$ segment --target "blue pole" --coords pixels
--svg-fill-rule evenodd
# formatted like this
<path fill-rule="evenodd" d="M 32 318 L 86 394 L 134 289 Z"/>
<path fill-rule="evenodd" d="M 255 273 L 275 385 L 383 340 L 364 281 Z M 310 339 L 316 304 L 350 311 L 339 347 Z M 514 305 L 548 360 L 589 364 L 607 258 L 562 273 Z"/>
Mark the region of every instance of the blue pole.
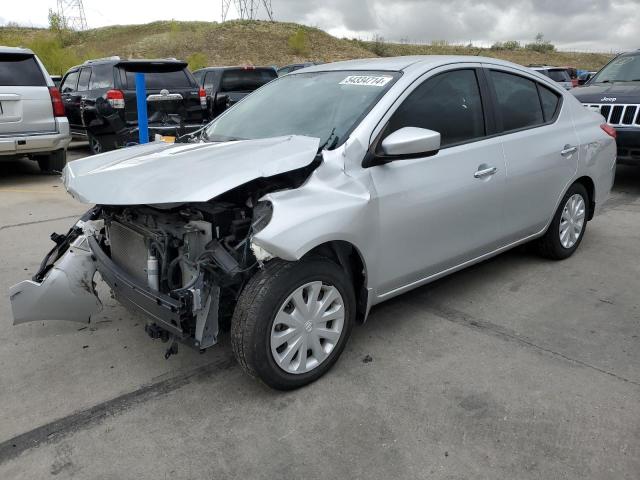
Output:
<path fill-rule="evenodd" d="M 148 119 L 147 110 L 145 78 L 144 73 L 136 73 L 135 76 L 136 93 L 138 117 L 139 139 L 139 144 L 145 144 L 149 142 Z"/>

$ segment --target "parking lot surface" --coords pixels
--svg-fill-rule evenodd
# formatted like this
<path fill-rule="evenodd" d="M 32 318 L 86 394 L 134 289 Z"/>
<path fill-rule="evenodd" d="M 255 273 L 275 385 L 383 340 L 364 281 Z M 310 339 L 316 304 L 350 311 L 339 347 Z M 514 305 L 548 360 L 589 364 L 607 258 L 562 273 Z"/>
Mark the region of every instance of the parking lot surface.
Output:
<path fill-rule="evenodd" d="M 375 307 L 366 325 L 357 326 L 342 357 L 330 373 L 305 389 L 286 393 L 272 391 L 244 375 L 234 361 L 227 336 L 203 356 L 182 346 L 178 355 L 164 360 L 166 345 L 150 340 L 143 331 L 143 320 L 126 311 L 101 288 L 104 310 L 88 325 L 60 321 L 12 326 L 7 290 L 13 284 L 32 275 L 51 244 L 49 233 L 65 231 L 87 207 L 68 197 L 57 176 L 40 176 L 36 164 L 22 160 L 0 164 L 0 391 L 0 478 L 157 479 L 303 478 L 309 479 L 638 479 L 640 471 L 640 169 L 619 167 L 613 194 L 602 215 L 589 224 L 582 244 L 575 256 L 561 262 L 542 260 L 523 247 Z M 72 160 L 87 155 L 83 148 L 71 151 Z"/>

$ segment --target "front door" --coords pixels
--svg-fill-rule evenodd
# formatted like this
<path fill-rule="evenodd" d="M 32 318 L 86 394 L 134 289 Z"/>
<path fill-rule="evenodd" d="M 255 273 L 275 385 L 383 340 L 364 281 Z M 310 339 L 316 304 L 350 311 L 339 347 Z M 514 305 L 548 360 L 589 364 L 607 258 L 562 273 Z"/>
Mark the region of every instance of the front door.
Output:
<path fill-rule="evenodd" d="M 440 73 L 429 78 L 414 89 L 391 116 L 381 139 L 394 131 L 407 126 L 431 129 L 441 133 L 441 149 L 436 155 L 408 160 L 399 160 L 369 169 L 379 210 L 378 275 L 377 295 L 393 294 L 394 290 L 416 283 L 494 250 L 500 246 L 503 239 L 503 201 L 506 170 L 500 138 L 487 138 L 488 132 L 485 109 L 479 86 L 479 71 L 474 68 L 459 68 Z"/>

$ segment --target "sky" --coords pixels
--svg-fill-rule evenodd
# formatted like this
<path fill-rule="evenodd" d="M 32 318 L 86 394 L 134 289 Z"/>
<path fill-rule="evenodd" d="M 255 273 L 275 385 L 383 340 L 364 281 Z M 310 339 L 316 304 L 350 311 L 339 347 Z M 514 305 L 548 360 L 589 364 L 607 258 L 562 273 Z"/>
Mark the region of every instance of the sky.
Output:
<path fill-rule="evenodd" d="M 640 24 L 640 0 L 272 0 L 275 20 L 296 22 L 320 28 L 336 36 L 369 39 L 379 36 L 390 41 L 429 42 L 436 40 L 488 46 L 497 41 L 516 40 L 523 42 L 532 41 L 538 32 L 561 49 L 605 52 L 629 50 L 640 48 L 640 36 L 637 29 Z M 83 0 L 87 21 L 90 28 L 116 24 L 145 23 L 156 20 L 196 20 L 221 21 L 221 0 L 92 0 Z M 0 23 L 15 22 L 25 25 L 46 26 L 48 8 L 56 9 L 57 0 L 2 0 Z M 232 6 L 228 18 L 237 18 L 236 10 Z"/>

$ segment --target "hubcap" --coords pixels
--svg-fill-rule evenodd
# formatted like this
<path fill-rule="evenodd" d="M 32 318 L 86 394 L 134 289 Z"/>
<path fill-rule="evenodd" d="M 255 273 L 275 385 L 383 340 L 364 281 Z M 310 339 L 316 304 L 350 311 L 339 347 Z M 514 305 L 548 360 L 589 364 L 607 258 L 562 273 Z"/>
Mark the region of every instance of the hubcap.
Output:
<path fill-rule="evenodd" d="M 90 147 L 92 151 L 94 154 L 98 154 L 102 152 L 102 146 L 98 140 L 96 138 L 92 137 L 90 140 Z"/>
<path fill-rule="evenodd" d="M 319 281 L 315 281 L 306 284 L 295 290 L 285 301 L 280 308 L 274 320 L 271 331 L 270 344 L 273 357 L 276 363 L 282 370 L 292 374 L 301 374 L 311 371 L 325 361 L 340 339 L 344 324 L 345 310 L 343 298 L 337 288 Z"/>
<path fill-rule="evenodd" d="M 583 197 L 579 194 L 573 194 L 567 201 L 563 209 L 560 221 L 559 229 L 560 241 L 563 247 L 567 249 L 572 248 L 576 243 L 580 237 L 584 226 L 586 209 Z"/>

